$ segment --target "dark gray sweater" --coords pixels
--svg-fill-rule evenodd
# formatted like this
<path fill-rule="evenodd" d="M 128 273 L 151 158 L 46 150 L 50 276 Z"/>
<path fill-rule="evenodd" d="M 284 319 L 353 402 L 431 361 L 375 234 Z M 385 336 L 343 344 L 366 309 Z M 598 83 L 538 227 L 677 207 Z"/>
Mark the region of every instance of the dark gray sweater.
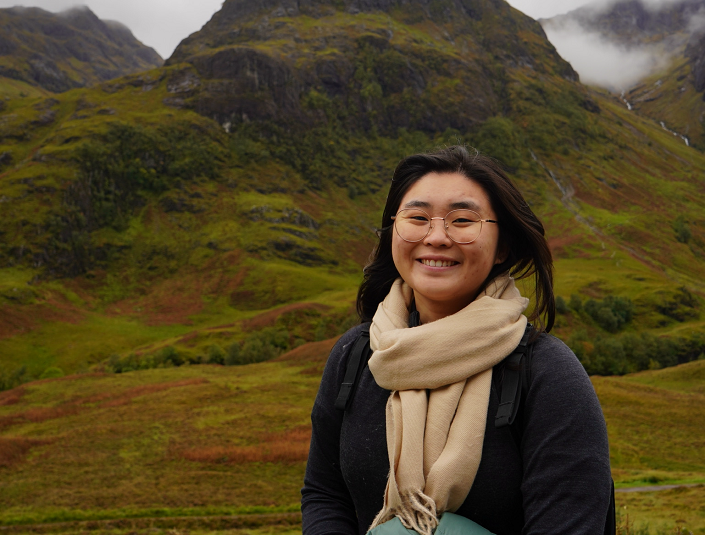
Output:
<path fill-rule="evenodd" d="M 606 426 L 597 397 L 585 371 L 571 350 L 556 338 L 543 333 L 534 344 L 531 365 L 531 384 L 521 411 L 523 420 L 517 441 L 508 427 L 495 430 L 494 419 L 499 403 L 494 385 L 491 394 L 481 463 L 469 495 L 457 513 L 471 519 L 497 535 L 539 534 L 602 535 L 609 504 L 611 483 Z M 347 332 L 331 351 L 312 412 L 313 433 L 302 495 L 303 535 L 341 534 L 352 535 L 364 534 L 382 505 L 389 469 L 385 429 L 385 407 L 389 392 L 376 384 L 368 368 L 364 370 L 350 407 L 344 412 L 334 409 L 334 403 L 342 381 L 351 347 L 360 330 L 360 325 Z"/>

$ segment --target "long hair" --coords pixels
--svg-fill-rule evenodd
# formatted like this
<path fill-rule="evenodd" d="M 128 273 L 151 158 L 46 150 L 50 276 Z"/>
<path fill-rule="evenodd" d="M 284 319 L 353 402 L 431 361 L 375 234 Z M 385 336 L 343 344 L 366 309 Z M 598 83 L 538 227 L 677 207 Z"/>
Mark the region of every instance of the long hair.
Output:
<path fill-rule="evenodd" d="M 494 160 L 475 151 L 471 154 L 465 146 L 451 146 L 434 152 L 417 154 L 404 158 L 398 165 L 394 173 L 383 214 L 381 227 L 378 231 L 379 242 L 373 252 L 370 263 L 364 268 L 364 276 L 357 297 L 357 310 L 362 322 L 371 321 L 379 304 L 388 294 L 394 281 L 400 276 L 393 262 L 392 251 L 393 217 L 397 212 L 404 195 L 413 184 L 429 173 L 459 173 L 479 184 L 487 194 L 499 222 L 499 250 L 506 252 L 506 258 L 502 263 L 494 265 L 482 286 L 481 292 L 492 279 L 505 272 L 518 279 L 534 277 L 534 291 L 535 305 L 529 317 L 539 332 L 551 330 L 555 319 L 555 298 L 553 292 L 553 273 L 552 256 L 545 237 L 544 227 L 530 208 L 517 188 Z"/>

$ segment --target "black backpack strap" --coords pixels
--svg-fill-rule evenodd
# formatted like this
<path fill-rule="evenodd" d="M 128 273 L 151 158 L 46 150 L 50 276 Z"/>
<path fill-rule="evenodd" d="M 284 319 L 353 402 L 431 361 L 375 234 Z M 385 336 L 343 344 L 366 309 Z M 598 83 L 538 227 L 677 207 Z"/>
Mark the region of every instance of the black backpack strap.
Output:
<path fill-rule="evenodd" d="M 505 358 L 503 372 L 499 402 L 499 406 L 495 418 L 495 428 L 500 428 L 512 424 L 516 418 L 521 402 L 521 394 L 522 396 L 524 369 L 529 366 L 522 366 L 522 360 L 526 352 L 531 349 L 529 345 L 529 339 L 533 329 L 532 324 L 527 324 L 525 332 L 521 340 L 516 348 L 509 356 Z"/>
<path fill-rule="evenodd" d="M 500 392 L 500 403 L 495 420 L 495 428 L 509 426 L 517 446 L 521 443 L 521 429 L 516 429 L 517 425 L 512 425 L 519 412 L 520 407 L 525 397 L 531 382 L 531 372 L 530 367 L 533 344 L 528 343 L 533 327 L 528 323 L 525 333 L 515 351 L 503 361 L 503 371 Z M 605 524 L 604 535 L 616 535 L 616 513 L 614 484 L 612 480 L 610 502 Z"/>
<path fill-rule="evenodd" d="M 350 353 L 343 381 L 337 398 L 335 402 L 335 408 L 343 411 L 347 409 L 363 370 L 366 365 L 370 355 L 370 345 L 369 326 L 364 326 L 354 343 Z"/>

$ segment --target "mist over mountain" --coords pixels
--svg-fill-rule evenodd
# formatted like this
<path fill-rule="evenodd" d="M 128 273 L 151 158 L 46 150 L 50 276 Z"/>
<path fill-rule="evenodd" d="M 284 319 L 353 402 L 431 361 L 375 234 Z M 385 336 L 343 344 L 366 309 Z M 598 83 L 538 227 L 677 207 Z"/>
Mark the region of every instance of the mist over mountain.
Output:
<path fill-rule="evenodd" d="M 0 26 L 4 29 L 0 35 L 0 76 L 23 81 L 54 92 L 61 92 L 72 88 L 83 87 L 124 75 L 160 66 L 164 61 L 153 49 L 144 45 L 136 39 L 128 28 L 117 22 L 100 20 L 88 7 L 78 7 L 56 14 L 37 8 L 14 7 L 0 10 Z"/>
<path fill-rule="evenodd" d="M 705 0 L 677 0 L 669 2 L 650 2 L 646 0 L 626 0 L 585 6 L 569 13 L 540 21 L 547 34 L 563 56 L 577 69 L 583 82 L 602 86 L 614 91 L 628 89 L 641 79 L 666 67 L 673 58 L 682 56 L 687 45 L 705 29 Z"/>

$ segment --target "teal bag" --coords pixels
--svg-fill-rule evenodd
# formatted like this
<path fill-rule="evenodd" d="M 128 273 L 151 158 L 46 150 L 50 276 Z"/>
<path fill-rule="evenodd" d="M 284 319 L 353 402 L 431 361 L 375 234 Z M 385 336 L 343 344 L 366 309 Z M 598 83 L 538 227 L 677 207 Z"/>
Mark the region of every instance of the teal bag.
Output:
<path fill-rule="evenodd" d="M 466 518 L 456 514 L 445 512 L 441 518 L 439 524 L 433 535 L 494 535 L 481 526 Z M 402 524 L 398 517 L 395 518 L 369 531 L 366 535 L 417 535 L 416 531 L 405 528 Z"/>

